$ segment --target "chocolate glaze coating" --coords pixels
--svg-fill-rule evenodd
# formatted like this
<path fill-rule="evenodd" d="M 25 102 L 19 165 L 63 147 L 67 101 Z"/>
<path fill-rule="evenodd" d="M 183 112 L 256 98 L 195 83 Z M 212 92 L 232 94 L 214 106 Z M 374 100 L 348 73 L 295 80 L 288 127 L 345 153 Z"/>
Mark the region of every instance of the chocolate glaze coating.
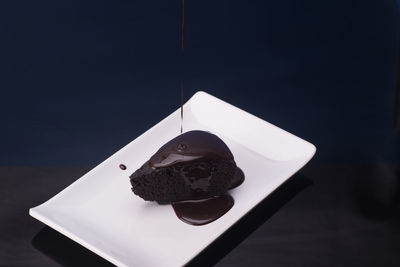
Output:
<path fill-rule="evenodd" d="M 236 172 L 236 164 L 233 156 L 231 152 L 224 142 L 215 135 L 208 132 L 200 131 L 190 131 L 176 137 L 164 145 L 139 169 L 130 176 L 133 192 L 144 199 L 161 203 L 168 203 L 187 200 L 195 200 L 208 198 L 221 195 L 231 188 L 233 178 Z"/>
<path fill-rule="evenodd" d="M 233 160 L 233 155 L 225 143 L 215 135 L 208 132 L 196 130 L 187 132 L 176 137 L 164 145 L 151 157 L 149 162 L 151 166 L 156 168 L 163 167 L 167 167 L 177 163 L 183 163 L 205 158 L 219 160 Z"/>

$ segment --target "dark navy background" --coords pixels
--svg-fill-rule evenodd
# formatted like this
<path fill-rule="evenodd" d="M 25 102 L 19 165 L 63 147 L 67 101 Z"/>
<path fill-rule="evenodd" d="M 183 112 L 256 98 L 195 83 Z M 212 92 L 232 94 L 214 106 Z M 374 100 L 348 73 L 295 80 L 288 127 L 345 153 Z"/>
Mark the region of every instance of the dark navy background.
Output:
<path fill-rule="evenodd" d="M 201 1 L 185 0 L 185 51 L 182 57 L 180 50 L 180 1 L 25 1 L 0 1 L 0 165 L 95 166 L 180 106 L 180 80 L 185 80 L 185 101 L 198 90 L 203 90 L 254 114 L 317 145 L 316 162 L 399 161 L 400 134 L 393 129 L 393 121 L 399 27 L 399 14 L 395 0 L 341 0 L 331 1 L 309 0 L 264 1 L 209 0 Z"/>

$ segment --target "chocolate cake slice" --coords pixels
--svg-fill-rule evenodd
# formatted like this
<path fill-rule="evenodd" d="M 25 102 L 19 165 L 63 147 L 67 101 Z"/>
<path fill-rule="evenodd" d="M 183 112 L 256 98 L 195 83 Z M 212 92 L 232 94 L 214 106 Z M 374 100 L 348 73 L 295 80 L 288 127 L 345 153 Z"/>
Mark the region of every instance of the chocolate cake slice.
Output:
<path fill-rule="evenodd" d="M 197 200 L 222 195 L 231 188 L 234 176 L 237 170 L 233 155 L 225 143 L 215 135 L 204 131 L 190 131 L 176 137 L 164 145 L 140 168 L 133 173 L 130 177 L 133 192 L 137 195 L 145 200 L 152 201 L 156 201 L 163 204 L 168 203 L 187 200 Z"/>

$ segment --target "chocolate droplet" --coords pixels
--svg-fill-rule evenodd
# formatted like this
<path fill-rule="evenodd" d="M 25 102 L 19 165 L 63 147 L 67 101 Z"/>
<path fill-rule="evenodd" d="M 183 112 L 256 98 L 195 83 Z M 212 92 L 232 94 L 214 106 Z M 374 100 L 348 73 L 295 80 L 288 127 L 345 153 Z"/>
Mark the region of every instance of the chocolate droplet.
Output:
<path fill-rule="evenodd" d="M 120 164 L 119 167 L 121 170 L 126 170 L 127 168 L 124 164 Z"/>
<path fill-rule="evenodd" d="M 184 144 L 180 143 L 177 145 L 178 150 L 181 151 L 186 149 L 188 147 Z"/>

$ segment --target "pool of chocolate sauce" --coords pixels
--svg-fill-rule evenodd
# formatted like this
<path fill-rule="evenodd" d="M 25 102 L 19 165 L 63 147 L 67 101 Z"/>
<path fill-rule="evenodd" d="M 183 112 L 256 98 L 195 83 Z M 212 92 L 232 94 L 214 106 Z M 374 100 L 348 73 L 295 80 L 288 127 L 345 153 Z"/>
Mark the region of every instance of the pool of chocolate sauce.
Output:
<path fill-rule="evenodd" d="M 222 216 L 226 213 L 232 208 L 234 204 L 234 200 L 232 196 L 227 193 L 225 195 L 219 196 L 215 196 L 211 198 L 196 200 L 185 201 L 172 203 L 172 206 L 178 218 L 184 222 L 193 225 L 202 225 L 210 223 L 214 221 Z M 242 170 L 237 167 L 231 184 L 230 189 L 232 189 L 238 186 L 243 183 L 244 179 L 244 174 Z"/>

